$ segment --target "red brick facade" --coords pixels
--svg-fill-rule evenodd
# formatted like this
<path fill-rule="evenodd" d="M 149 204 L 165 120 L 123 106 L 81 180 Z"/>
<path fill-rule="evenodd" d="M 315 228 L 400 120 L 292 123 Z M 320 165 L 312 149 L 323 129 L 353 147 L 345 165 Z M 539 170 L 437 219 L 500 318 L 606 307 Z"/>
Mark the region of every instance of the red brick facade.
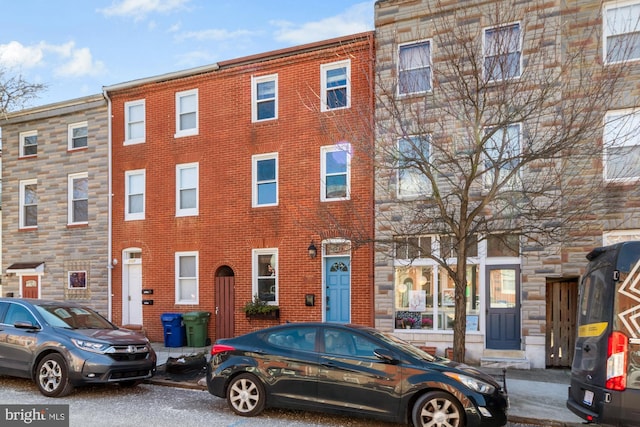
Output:
<path fill-rule="evenodd" d="M 112 269 L 112 315 L 114 323 L 123 323 L 123 250 L 139 247 L 142 261 L 142 289 L 154 291 L 142 297 L 154 303 L 142 305 L 143 324 L 151 341 L 163 341 L 162 313 L 204 311 L 212 313 L 207 332 L 212 341 L 216 339 L 216 312 L 215 277 L 221 267 L 230 267 L 234 276 L 233 333 L 237 335 L 275 322 L 247 320 L 242 308 L 252 298 L 253 284 L 252 250 L 277 247 L 280 321 L 324 320 L 325 306 L 323 240 L 340 237 L 351 242 L 351 307 L 350 322 L 373 325 L 373 247 L 360 237 L 372 235 L 373 213 L 373 181 L 370 126 L 372 120 L 373 32 L 356 35 L 220 63 L 213 67 L 136 81 L 105 88 L 110 100 L 112 119 L 112 259 L 117 260 Z M 351 143 L 350 198 L 343 201 L 321 201 L 321 147 L 346 142 Z M 327 112 L 320 112 L 321 65 L 348 59 L 350 64 L 351 107 Z M 278 206 L 252 207 L 252 155 L 277 152 Z M 199 215 L 176 217 L 176 164 L 198 163 Z M 252 77 L 278 75 L 278 119 L 252 123 Z M 198 304 L 176 304 L 176 252 L 197 251 Z M 198 131 L 195 136 L 176 137 L 176 91 L 198 90 Z M 145 207 L 143 220 L 125 220 L 125 171 L 145 169 Z M 125 145 L 125 102 L 145 100 L 145 139 L 143 143 Z M 311 259 L 306 250 L 312 240 L 318 249 L 318 257 Z M 316 305 L 305 306 L 305 294 L 314 294 Z"/>

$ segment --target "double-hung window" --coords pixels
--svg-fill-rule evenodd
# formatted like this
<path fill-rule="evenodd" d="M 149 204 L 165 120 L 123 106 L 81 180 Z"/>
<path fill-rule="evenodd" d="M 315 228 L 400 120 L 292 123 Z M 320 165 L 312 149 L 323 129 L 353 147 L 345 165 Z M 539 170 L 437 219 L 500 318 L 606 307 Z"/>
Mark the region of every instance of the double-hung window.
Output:
<path fill-rule="evenodd" d="M 321 111 L 327 111 L 337 109 L 350 107 L 351 90 L 350 85 L 350 59 L 342 61 L 321 65 Z"/>
<path fill-rule="evenodd" d="M 508 25 L 484 29 L 484 76 L 489 81 L 494 81 L 505 80 L 521 76 L 522 60 L 522 43 L 521 28 L 519 23 L 515 23 Z"/>
<path fill-rule="evenodd" d="M 640 59 L 640 2 L 614 2 L 604 6 L 603 21 L 604 41 L 603 45 L 605 61 L 611 63 Z"/>
<path fill-rule="evenodd" d="M 273 247 L 268 249 L 257 249 L 253 250 L 253 294 L 261 301 L 271 304 L 278 305 L 278 250 Z"/>
<path fill-rule="evenodd" d="M 27 132 L 22 132 L 19 134 L 20 144 L 20 157 L 37 156 L 38 140 L 38 131 L 29 131 Z"/>
<path fill-rule="evenodd" d="M 37 188 L 37 179 L 31 179 L 29 180 L 23 180 L 19 182 L 20 192 L 20 201 L 19 224 L 19 228 L 37 228 L 37 222 L 38 199 Z"/>
<path fill-rule="evenodd" d="M 252 122 L 275 119 L 277 119 L 278 113 L 278 78 L 277 74 L 276 74 L 266 76 L 252 77 Z"/>
<path fill-rule="evenodd" d="M 493 185 L 498 185 L 505 189 L 512 190 L 520 188 L 521 184 L 518 171 L 513 172 L 519 166 L 521 155 L 521 124 L 512 124 L 505 127 L 497 128 L 485 128 L 486 139 L 484 149 L 484 172 L 483 179 L 485 189 L 490 189 Z"/>
<path fill-rule="evenodd" d="M 88 221 L 88 173 L 84 172 L 85 173 L 72 174 L 68 176 L 68 224 L 86 224 Z"/>
<path fill-rule="evenodd" d="M 603 143 L 604 147 L 603 151 L 604 175 L 605 180 L 611 182 L 623 182 L 634 181 L 640 179 L 640 110 L 620 110 L 607 113 L 605 117 L 605 122 Z"/>
<path fill-rule="evenodd" d="M 140 220 L 145 218 L 145 169 L 141 170 L 125 171 L 125 220 Z"/>
<path fill-rule="evenodd" d="M 199 172 L 199 167 L 198 163 L 192 163 L 188 164 L 181 164 L 176 166 L 176 216 L 191 216 L 198 215 L 198 204 L 199 194 L 198 190 Z"/>
<path fill-rule="evenodd" d="M 406 44 L 399 46 L 398 57 L 398 95 L 404 95 L 431 91 L 432 87 L 431 45 L 429 41 L 422 41 L 416 43 Z"/>
<path fill-rule="evenodd" d="M 334 145 L 321 147 L 321 201 L 347 200 L 350 198 L 350 174 L 351 148 L 350 144 L 344 143 Z"/>
<path fill-rule="evenodd" d="M 136 100 L 136 101 L 125 102 L 125 138 L 124 145 L 141 143 L 145 142 L 146 134 L 146 109 L 145 100 Z"/>
<path fill-rule="evenodd" d="M 430 157 L 430 144 L 428 136 L 412 136 L 398 140 L 397 192 L 399 198 L 422 196 L 426 196 L 432 194 L 432 186 L 427 174 L 430 169 L 431 160 Z"/>
<path fill-rule="evenodd" d="M 85 120 L 85 122 L 76 123 L 68 125 L 68 150 L 73 150 L 77 149 L 86 148 L 88 144 L 88 124 Z"/>
<path fill-rule="evenodd" d="M 199 298 L 198 260 L 198 251 L 190 252 L 176 252 L 175 257 L 175 292 L 176 304 L 198 304 Z"/>
<path fill-rule="evenodd" d="M 278 153 L 268 153 L 270 154 L 254 155 L 252 158 L 252 172 L 253 180 L 252 203 L 253 207 L 268 206 L 274 206 L 278 204 Z"/>
<path fill-rule="evenodd" d="M 194 135 L 198 134 L 198 90 L 196 89 L 176 93 L 176 133 L 175 137 Z"/>

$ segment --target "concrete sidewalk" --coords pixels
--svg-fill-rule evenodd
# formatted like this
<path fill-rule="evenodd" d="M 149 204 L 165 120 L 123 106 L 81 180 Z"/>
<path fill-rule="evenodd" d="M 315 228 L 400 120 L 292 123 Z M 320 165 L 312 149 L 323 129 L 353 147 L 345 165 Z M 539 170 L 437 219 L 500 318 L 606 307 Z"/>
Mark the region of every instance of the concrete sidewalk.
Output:
<path fill-rule="evenodd" d="M 509 369 L 506 372 L 506 385 L 510 403 L 510 408 L 508 414 L 508 420 L 513 423 L 529 424 L 550 427 L 577 427 L 583 425 L 583 420 L 576 416 L 567 409 L 565 403 L 567 399 L 570 380 L 570 369 L 533 369 L 529 370 Z M 158 358 L 159 373 L 149 381 L 156 384 L 206 390 L 206 384 L 203 378 L 191 378 L 186 380 L 174 379 L 164 374 L 163 366 L 169 358 L 177 358 L 202 354 L 208 358 L 211 347 L 182 347 L 170 348 L 164 347 L 162 343 L 152 343 Z M 497 377 L 502 376 L 502 371 L 494 369 L 481 369 Z"/>

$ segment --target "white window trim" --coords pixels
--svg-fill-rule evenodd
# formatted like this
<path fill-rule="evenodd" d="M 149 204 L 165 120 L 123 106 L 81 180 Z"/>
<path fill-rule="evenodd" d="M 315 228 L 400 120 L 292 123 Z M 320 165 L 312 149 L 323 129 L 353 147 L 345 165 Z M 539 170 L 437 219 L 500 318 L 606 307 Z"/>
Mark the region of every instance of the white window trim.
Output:
<path fill-rule="evenodd" d="M 482 58 L 483 62 L 482 67 L 483 78 L 490 82 L 498 82 L 519 79 L 523 73 L 524 56 L 523 43 L 523 27 L 521 21 L 515 21 L 507 23 L 483 28 L 482 37 L 482 50 L 483 54 Z M 518 74 L 507 78 L 494 79 L 490 79 L 490 76 L 486 76 L 484 62 L 487 57 L 487 50 L 486 35 L 487 31 L 513 26 L 518 24 L 519 28 L 518 43 L 518 48 L 517 52 L 520 52 L 518 70 Z"/>
<path fill-rule="evenodd" d="M 199 163 L 195 162 L 195 163 L 182 164 L 176 165 L 176 217 L 193 216 L 197 216 L 199 213 Z M 196 176 L 196 184 L 195 188 L 196 192 L 196 204 L 195 208 L 181 208 L 180 203 L 180 193 L 183 188 L 180 178 L 180 172 L 185 169 L 192 169 L 195 168 Z"/>
<path fill-rule="evenodd" d="M 606 139 L 607 135 L 607 124 L 609 116 L 620 116 L 631 115 L 638 116 L 638 120 L 640 123 L 640 110 L 632 109 L 625 109 L 623 110 L 614 110 L 608 111 L 605 115 L 603 134 L 603 178 L 605 182 L 614 183 L 632 183 L 640 180 L 640 176 L 617 178 L 616 177 L 610 178 L 607 177 L 609 163 L 608 158 L 608 147 L 612 145 L 612 143 Z M 640 150 L 640 130 L 638 130 L 638 138 L 634 139 L 630 138 L 625 138 L 626 140 L 614 145 L 617 147 L 638 147 Z"/>
<path fill-rule="evenodd" d="M 432 51 L 433 43 L 431 39 L 424 39 L 401 44 L 398 45 L 397 56 L 397 61 L 396 70 L 398 78 L 397 91 L 397 95 L 401 97 L 406 97 L 418 94 L 425 93 L 429 93 L 433 92 L 433 74 Z M 401 48 L 426 43 L 429 45 L 429 64 L 428 69 L 430 70 L 430 74 L 429 85 L 430 89 L 424 91 L 412 92 L 400 92 L 401 88 L 399 81 L 401 69 L 400 66 L 400 54 Z"/>
<path fill-rule="evenodd" d="M 320 68 L 321 80 L 321 111 L 324 112 L 351 108 L 351 61 L 349 59 L 325 64 L 321 64 Z M 335 108 L 329 108 L 326 101 L 327 99 L 327 71 L 338 68 L 341 68 L 346 66 L 346 106 Z"/>
<path fill-rule="evenodd" d="M 68 271 L 67 272 L 67 289 L 72 290 L 85 290 L 89 288 L 88 279 L 88 275 L 86 270 L 70 270 Z M 71 275 L 74 273 L 84 273 L 85 277 L 85 286 L 83 287 L 72 287 L 71 284 Z"/>
<path fill-rule="evenodd" d="M 256 208 L 261 207 L 277 206 L 279 203 L 279 170 L 278 152 L 273 153 L 268 153 L 252 156 L 252 207 Z M 274 181 L 276 185 L 276 199 L 275 203 L 262 204 L 258 204 L 258 180 L 257 182 L 258 173 L 257 166 L 259 161 L 264 160 L 268 160 L 270 159 L 275 159 L 275 177 Z"/>
<path fill-rule="evenodd" d="M 261 248 L 261 249 L 252 249 L 252 301 L 254 296 L 258 294 L 258 281 L 259 265 L 258 261 L 259 255 L 275 255 L 275 261 L 271 264 L 276 273 L 275 276 L 275 301 L 270 301 L 266 304 L 273 305 L 279 305 L 279 267 L 278 262 L 279 256 L 277 248 Z"/>
<path fill-rule="evenodd" d="M 34 131 L 19 132 L 20 152 L 20 157 L 33 157 L 37 156 L 37 149 L 39 145 L 39 143 L 36 144 L 36 154 L 25 154 L 25 147 L 24 143 L 26 138 L 32 136 L 38 136 L 38 131 L 36 130 L 32 130 Z"/>
<path fill-rule="evenodd" d="M 198 89 L 192 89 L 185 91 L 177 92 L 175 96 L 176 128 L 175 126 L 176 132 L 174 137 L 177 138 L 188 136 L 197 135 L 199 132 L 199 102 Z M 180 120 L 181 112 L 179 108 L 180 106 L 180 99 L 183 97 L 190 96 L 195 95 L 196 108 L 195 113 L 196 118 L 195 121 L 196 123 L 194 128 L 183 130 L 180 129 Z"/>
<path fill-rule="evenodd" d="M 610 36 L 614 35 L 611 31 L 607 17 L 607 13 L 608 11 L 632 5 L 640 4 L 637 0 L 630 0 L 628 1 L 618 1 L 612 2 L 603 5 L 602 16 L 602 35 L 603 39 L 602 48 L 602 56 L 605 64 L 612 64 L 628 62 L 640 61 L 640 57 L 631 58 L 615 61 L 608 61 L 608 40 Z M 637 21 L 635 30 L 640 31 L 640 22 Z M 631 34 L 631 32 L 626 32 L 618 34 Z"/>
<path fill-rule="evenodd" d="M 175 304 L 184 304 L 195 305 L 199 304 L 199 255 L 198 251 L 188 251 L 184 252 L 175 252 L 175 268 L 174 266 L 175 273 Z M 196 294 L 195 299 L 188 300 L 184 299 L 180 299 L 180 279 L 188 278 L 195 279 Z M 195 268 L 196 276 L 194 277 L 180 277 L 180 257 L 193 256 L 195 257 Z"/>
<path fill-rule="evenodd" d="M 413 193 L 409 194 L 407 193 L 403 194 L 400 187 L 401 183 L 400 171 L 399 166 L 396 171 L 396 191 L 399 199 L 403 199 L 408 200 L 414 199 L 422 197 L 428 197 L 432 195 L 433 191 L 431 183 L 427 182 L 428 187 L 425 188 L 425 191 L 421 192 Z M 397 149 L 400 156 L 400 143 L 408 139 L 417 138 L 423 137 L 419 135 L 410 135 L 405 138 L 399 138 L 397 141 Z M 432 161 L 432 153 L 430 136 L 427 135 L 429 147 L 429 157 L 428 162 L 431 163 Z M 426 178 L 423 174 L 421 177 Z"/>
<path fill-rule="evenodd" d="M 88 178 L 88 172 L 82 172 L 84 173 L 69 174 L 68 177 L 68 225 L 88 224 L 88 220 L 84 221 L 74 222 L 73 219 L 73 211 L 74 213 L 73 204 L 74 199 L 73 196 L 73 184 L 74 180 L 79 179 Z M 87 203 L 89 199 L 89 191 L 87 194 Z"/>
<path fill-rule="evenodd" d="M 73 123 L 68 125 L 68 149 L 69 151 L 85 149 L 88 147 L 88 141 L 86 146 L 78 147 L 74 147 L 73 144 L 73 130 L 78 128 L 87 127 L 88 129 L 88 123 L 89 122 L 85 121 L 83 122 Z M 88 140 L 88 135 L 87 134 L 87 138 Z"/>
<path fill-rule="evenodd" d="M 276 120 L 278 117 L 278 74 L 270 74 L 272 75 L 258 76 L 251 76 L 252 102 L 252 122 L 263 122 L 271 120 Z M 258 92 L 257 88 L 258 84 L 268 82 L 273 80 L 275 83 L 275 92 L 273 100 L 274 102 L 274 117 L 267 118 L 263 119 L 258 119 L 258 106 L 259 102 L 264 102 L 272 99 L 261 100 L 257 100 Z"/>
<path fill-rule="evenodd" d="M 25 217 L 24 213 L 25 203 L 25 187 L 29 185 L 33 185 L 33 184 L 37 185 L 37 179 L 30 179 L 26 180 L 21 180 L 19 183 L 19 229 L 38 229 L 37 221 L 35 226 L 25 226 Z"/>
<path fill-rule="evenodd" d="M 347 143 L 341 143 L 333 145 L 321 147 L 320 152 L 321 156 L 320 187 L 320 200 L 324 202 L 329 201 L 337 201 L 350 200 L 351 163 L 351 145 Z M 341 152 L 346 152 L 347 157 L 346 180 L 346 197 L 334 197 L 336 198 L 326 197 L 326 154 L 332 152 Z"/>
<path fill-rule="evenodd" d="M 146 173 L 145 169 L 141 169 L 137 170 L 125 171 L 125 220 L 145 220 L 146 202 Z M 144 183 L 143 202 L 143 207 L 142 212 L 136 213 L 129 213 L 129 198 L 130 194 L 129 183 L 129 177 L 134 175 L 142 175 Z"/>
<path fill-rule="evenodd" d="M 124 106 L 125 114 L 125 140 L 123 145 L 130 145 L 142 143 L 145 143 L 146 139 L 146 101 L 143 99 L 134 101 L 126 102 Z M 142 121 L 143 127 L 143 136 L 138 138 L 132 138 L 130 134 L 130 108 L 141 105 L 143 109 L 143 113 L 144 117 Z"/>

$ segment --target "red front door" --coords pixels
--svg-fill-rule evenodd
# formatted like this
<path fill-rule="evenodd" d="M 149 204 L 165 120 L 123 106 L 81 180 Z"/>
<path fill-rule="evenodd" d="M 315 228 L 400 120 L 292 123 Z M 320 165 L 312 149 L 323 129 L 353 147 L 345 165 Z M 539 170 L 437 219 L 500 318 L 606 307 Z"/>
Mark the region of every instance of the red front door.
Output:
<path fill-rule="evenodd" d="M 22 298 L 38 298 L 38 284 L 39 280 L 38 276 L 22 276 Z"/>

